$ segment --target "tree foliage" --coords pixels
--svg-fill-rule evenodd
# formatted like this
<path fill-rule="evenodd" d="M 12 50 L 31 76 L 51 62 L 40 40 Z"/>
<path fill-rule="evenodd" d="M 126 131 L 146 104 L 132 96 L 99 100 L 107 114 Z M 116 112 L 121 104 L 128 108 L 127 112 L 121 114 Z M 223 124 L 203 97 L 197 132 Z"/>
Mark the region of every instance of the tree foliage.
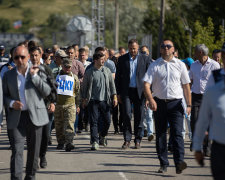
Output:
<path fill-rule="evenodd" d="M 8 19 L 4 18 L 0 18 L 0 32 L 7 32 L 10 28 L 10 21 Z"/>
<path fill-rule="evenodd" d="M 224 41 L 224 36 L 222 26 L 220 26 L 220 28 L 217 33 L 221 36 L 218 36 L 221 38 L 217 39 L 216 40 L 214 33 L 214 25 L 211 17 L 209 17 L 207 23 L 207 25 L 202 25 L 202 24 L 198 19 L 195 23 L 195 35 L 193 39 L 193 47 L 194 47 L 198 44 L 205 44 L 209 49 L 209 54 L 211 54 L 214 49 L 221 49 L 222 44 Z"/>

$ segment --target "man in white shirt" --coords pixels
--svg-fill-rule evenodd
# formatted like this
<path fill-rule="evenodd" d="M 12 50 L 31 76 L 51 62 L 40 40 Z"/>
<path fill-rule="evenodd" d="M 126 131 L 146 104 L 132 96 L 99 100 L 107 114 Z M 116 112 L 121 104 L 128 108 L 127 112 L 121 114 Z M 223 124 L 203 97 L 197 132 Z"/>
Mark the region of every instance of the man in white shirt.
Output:
<path fill-rule="evenodd" d="M 206 88 L 206 84 L 207 84 L 212 71 L 220 68 L 220 64 L 215 61 L 209 58 L 208 55 L 209 49 L 204 44 L 200 44 L 195 47 L 195 57 L 196 61 L 191 65 L 189 73 L 189 76 L 192 82 L 192 88 L 191 86 L 192 94 L 192 101 L 191 120 L 191 124 L 192 134 L 194 133 L 195 125 L 198 118 L 199 111 L 202 99 L 202 97 L 204 93 Z M 190 149 L 192 148 L 191 146 Z M 206 153 L 206 148 L 205 151 Z"/>
<path fill-rule="evenodd" d="M 225 156 L 224 151 L 225 153 L 225 135 L 224 133 L 225 123 L 224 110 L 225 112 L 224 99 L 224 88 L 225 66 L 221 69 L 213 71 L 208 81 L 206 91 L 203 97 L 199 114 L 198 120 L 196 124 L 195 133 L 193 140 L 193 148 L 195 151 L 195 158 L 198 163 L 202 166 L 204 166 L 204 154 L 202 151 L 202 143 L 205 136 L 205 133 L 209 127 L 210 128 L 209 135 L 209 139 L 213 141 L 211 148 L 211 168 L 214 179 L 224 179 L 225 175 L 225 165 L 224 160 Z M 225 48 L 222 46 L 221 55 L 223 64 L 225 64 Z"/>
<path fill-rule="evenodd" d="M 171 137 L 173 142 L 173 146 L 174 152 L 173 151 L 174 160 L 176 168 L 176 173 L 179 174 L 187 167 L 187 164 L 183 161 L 184 157 L 184 141 L 182 135 L 183 119 L 184 109 L 182 105 L 182 98 L 184 93 L 187 104 L 187 113 L 189 116 L 191 109 L 191 97 L 189 84 L 190 82 L 185 64 L 178 59 L 174 57 L 174 45 L 172 41 L 168 40 L 164 40 L 161 47 L 160 51 L 162 56 L 150 65 L 147 72 L 144 77 L 144 90 L 146 98 L 146 105 L 150 107 L 154 112 L 156 135 L 156 147 L 158 156 L 160 163 L 160 168 L 158 171 L 159 173 L 163 173 L 167 171 L 167 167 L 169 166 L 169 162 L 167 156 L 167 126 L 169 121 L 171 132 Z M 152 93 L 150 88 L 152 88 L 153 94 Z"/>

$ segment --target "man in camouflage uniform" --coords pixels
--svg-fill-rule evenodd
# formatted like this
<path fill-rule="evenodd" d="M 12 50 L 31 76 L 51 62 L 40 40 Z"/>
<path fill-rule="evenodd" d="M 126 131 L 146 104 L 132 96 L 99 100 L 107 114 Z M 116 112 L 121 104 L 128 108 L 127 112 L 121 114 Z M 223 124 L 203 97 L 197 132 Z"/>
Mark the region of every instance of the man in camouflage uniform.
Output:
<path fill-rule="evenodd" d="M 80 113 L 79 112 L 79 94 L 80 86 L 79 82 L 78 77 L 71 72 L 72 61 L 68 58 L 64 58 L 62 62 L 62 69 L 56 78 L 56 81 L 58 85 L 57 90 L 57 100 L 55 112 L 54 114 L 55 118 L 55 123 L 56 135 L 58 143 L 57 149 L 63 149 L 65 144 L 65 149 L 66 151 L 70 151 L 75 148 L 73 144 L 74 132 L 74 124 L 76 116 L 76 112 Z M 75 106 L 76 103 L 76 108 Z"/>

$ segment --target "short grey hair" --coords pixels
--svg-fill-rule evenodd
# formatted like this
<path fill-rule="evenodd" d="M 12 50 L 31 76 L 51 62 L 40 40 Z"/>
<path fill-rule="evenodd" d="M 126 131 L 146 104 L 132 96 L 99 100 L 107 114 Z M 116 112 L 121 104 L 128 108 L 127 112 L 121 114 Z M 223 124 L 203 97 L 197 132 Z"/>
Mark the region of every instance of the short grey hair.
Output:
<path fill-rule="evenodd" d="M 208 47 L 204 44 L 199 44 L 195 46 L 195 50 L 199 52 L 199 51 L 203 51 L 201 52 L 205 53 L 203 54 L 207 56 L 209 52 L 209 51 Z"/>

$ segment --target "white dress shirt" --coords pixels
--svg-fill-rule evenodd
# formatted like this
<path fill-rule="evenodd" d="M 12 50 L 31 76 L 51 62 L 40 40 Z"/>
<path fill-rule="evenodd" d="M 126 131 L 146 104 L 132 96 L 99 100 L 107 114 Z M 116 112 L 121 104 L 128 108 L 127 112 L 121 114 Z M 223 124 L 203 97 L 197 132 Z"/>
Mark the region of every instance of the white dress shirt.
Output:
<path fill-rule="evenodd" d="M 217 82 L 214 86 L 208 88 L 204 94 L 200 109 L 199 116 L 196 125 L 193 141 L 193 149 L 197 151 L 200 151 L 202 147 L 202 143 L 205 136 L 205 130 L 206 132 L 209 126 L 209 139 L 214 140 L 218 143 L 225 145 L 225 87 L 224 80 Z"/>
<path fill-rule="evenodd" d="M 25 76 L 23 75 L 17 70 L 17 80 L 19 95 L 20 101 L 23 105 L 22 109 L 21 109 L 22 111 L 27 110 L 27 107 L 25 95 L 25 84 L 27 75 L 29 70 L 29 66 L 28 65 L 26 72 L 25 71 Z M 10 103 L 10 107 L 12 108 L 12 106 L 15 101 L 16 100 L 12 100 Z"/>
<path fill-rule="evenodd" d="M 178 59 L 174 57 L 169 62 L 164 60 L 162 57 L 151 63 L 143 79 L 146 82 L 150 83 L 152 87 L 153 95 L 153 97 L 157 97 L 161 99 L 182 99 L 183 97 L 183 91 L 182 84 L 186 84 L 190 83 L 190 79 L 189 78 L 187 69 L 184 63 Z"/>
<path fill-rule="evenodd" d="M 201 64 L 199 60 L 198 60 L 191 64 L 190 70 L 189 72 L 189 76 L 192 81 L 193 79 L 192 89 L 191 87 L 192 92 L 198 94 L 202 94 L 205 92 L 206 86 L 212 71 L 213 70 L 219 69 L 220 67 L 219 63 L 213 60 L 208 57 L 208 59 L 204 65 Z"/>

